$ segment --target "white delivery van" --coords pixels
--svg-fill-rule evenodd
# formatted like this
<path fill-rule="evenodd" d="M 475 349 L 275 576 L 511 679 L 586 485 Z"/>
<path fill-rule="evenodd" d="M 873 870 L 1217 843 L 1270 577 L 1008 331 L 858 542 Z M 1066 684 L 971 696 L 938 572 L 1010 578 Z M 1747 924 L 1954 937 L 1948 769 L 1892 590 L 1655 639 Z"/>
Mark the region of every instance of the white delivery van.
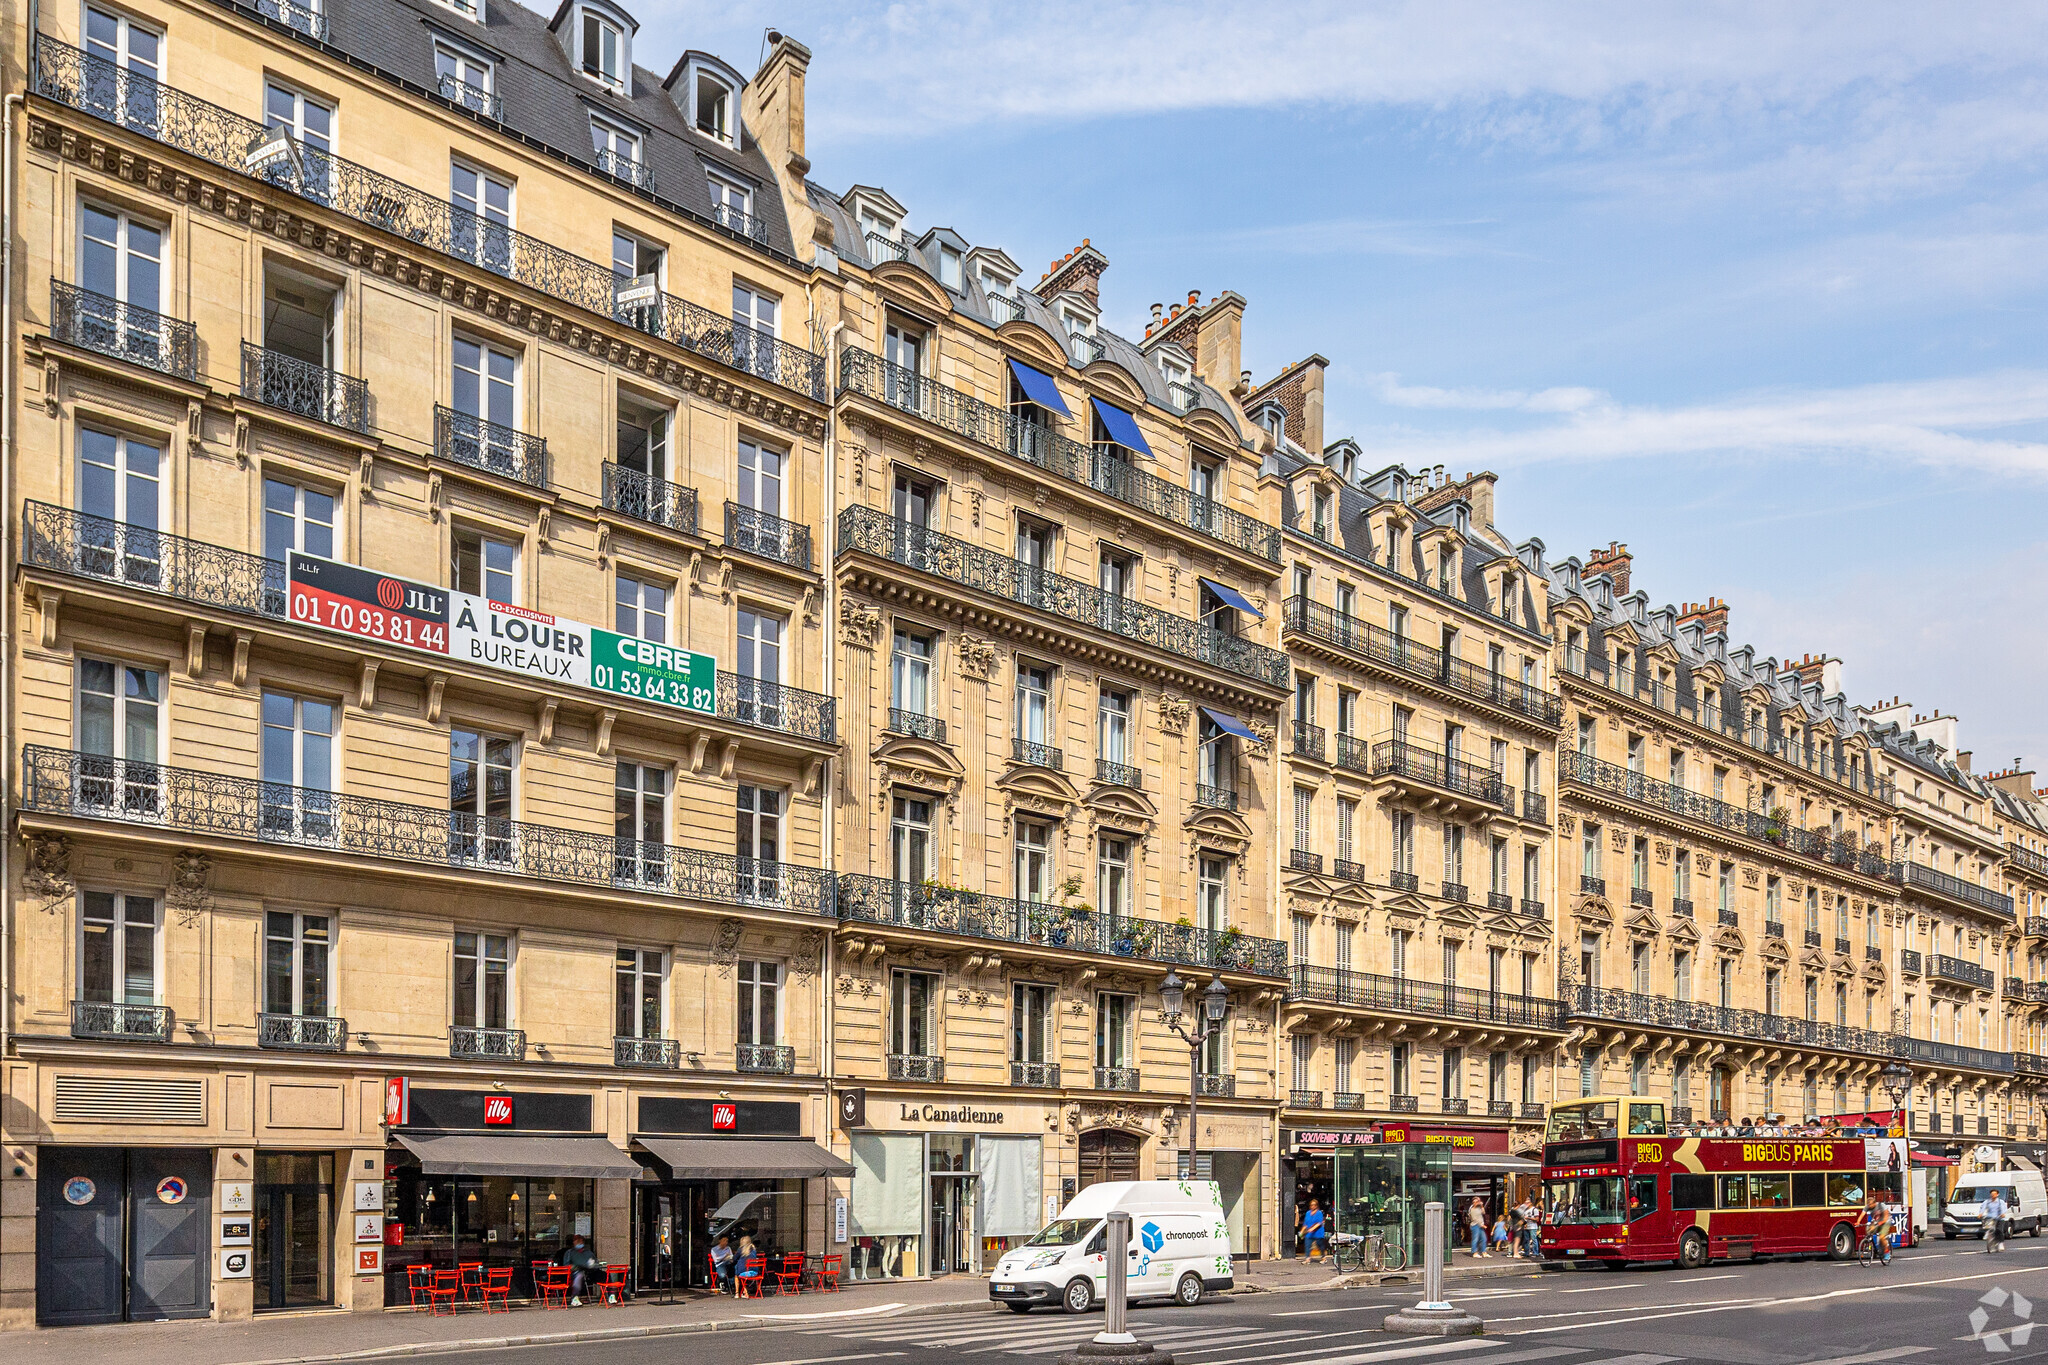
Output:
<path fill-rule="evenodd" d="M 2007 1207 L 2007 1231 L 2039 1236 L 2048 1220 L 2048 1192 L 2041 1172 L 2014 1170 L 1971 1173 L 1960 1177 L 1946 1204 L 1941 1220 L 1943 1235 L 1952 1240 L 1959 1236 L 1978 1237 L 1983 1225 L 1982 1206 L 1995 1188 L 2002 1193 Z"/>
<path fill-rule="evenodd" d="M 1128 1299 L 1169 1298 L 1186 1305 L 1198 1303 L 1206 1292 L 1233 1287 L 1228 1228 L 1214 1181 L 1099 1182 L 1078 1192 L 1056 1219 L 1022 1247 L 1004 1254 L 990 1280 L 990 1298 L 1022 1313 L 1039 1304 L 1059 1304 L 1072 1313 L 1081 1313 L 1106 1299 L 1107 1215 L 1114 1210 L 1130 1213 L 1132 1224 L 1127 1283 Z"/>

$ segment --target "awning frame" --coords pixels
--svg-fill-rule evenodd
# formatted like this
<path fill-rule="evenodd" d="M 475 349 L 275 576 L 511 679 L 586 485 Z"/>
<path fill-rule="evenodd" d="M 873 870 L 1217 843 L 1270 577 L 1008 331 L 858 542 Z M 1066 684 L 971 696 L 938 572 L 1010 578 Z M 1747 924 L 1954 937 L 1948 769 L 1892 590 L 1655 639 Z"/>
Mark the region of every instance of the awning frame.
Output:
<path fill-rule="evenodd" d="M 1047 410 L 1071 418 L 1073 414 L 1064 401 L 1052 376 L 1015 358 L 1009 358 L 1009 364 L 1013 376 L 1030 401 Z"/>
<path fill-rule="evenodd" d="M 1251 743 L 1259 743 L 1259 736 L 1243 722 L 1227 714 L 1205 706 L 1200 708 L 1203 715 L 1207 716 L 1216 726 L 1226 734 Z"/>
<path fill-rule="evenodd" d="M 1096 414 L 1112 442 L 1120 446 L 1149 456 L 1153 454 L 1136 423 L 1134 416 L 1130 412 L 1093 396 L 1090 401 Z"/>
<path fill-rule="evenodd" d="M 601 1136 L 587 1134 L 546 1136 L 527 1133 L 397 1133 L 392 1136 L 420 1161 L 426 1174 L 486 1177 L 496 1176 L 533 1178 L 638 1179 L 644 1170 L 636 1160 Z"/>
<path fill-rule="evenodd" d="M 669 1170 L 673 1179 L 750 1178 L 800 1179 L 852 1176 L 854 1164 L 836 1156 L 814 1140 L 799 1138 L 720 1137 L 683 1134 L 635 1134 L 633 1140 Z M 749 1167 L 750 1160 L 760 1164 Z"/>
<path fill-rule="evenodd" d="M 1227 607 L 1246 612 L 1255 618 L 1263 620 L 1263 613 L 1236 589 L 1228 585 L 1206 577 L 1199 577 L 1198 581 L 1212 591 Z"/>

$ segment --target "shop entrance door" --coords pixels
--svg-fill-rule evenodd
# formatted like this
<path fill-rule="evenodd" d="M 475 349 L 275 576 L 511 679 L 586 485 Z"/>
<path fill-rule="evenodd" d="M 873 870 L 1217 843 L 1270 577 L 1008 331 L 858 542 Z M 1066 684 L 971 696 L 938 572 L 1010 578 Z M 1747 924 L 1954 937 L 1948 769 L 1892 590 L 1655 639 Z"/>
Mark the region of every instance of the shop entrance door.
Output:
<path fill-rule="evenodd" d="M 1143 1140 L 1136 1135 L 1114 1131 L 1097 1131 L 1081 1134 L 1078 1146 L 1079 1188 L 1107 1181 L 1131 1181 L 1139 1179 L 1139 1156 Z"/>
<path fill-rule="evenodd" d="M 47 1326 L 204 1316 L 210 1309 L 208 1213 L 211 1207 L 211 1155 L 204 1151 L 101 1148 L 47 1148 L 41 1153 L 38 1180 L 39 1237 L 38 1320 Z"/>
<path fill-rule="evenodd" d="M 930 1207 L 928 1233 L 932 1250 L 930 1271 L 933 1276 L 975 1272 L 973 1237 L 973 1198 L 976 1176 L 972 1173 L 945 1173 L 933 1171 L 929 1179 Z"/>
<path fill-rule="evenodd" d="M 257 1153 L 256 1216 L 253 1275 L 256 1308 L 275 1309 L 325 1305 L 332 1302 L 331 1256 L 333 1239 L 332 1206 L 334 1171 L 332 1153 Z"/>

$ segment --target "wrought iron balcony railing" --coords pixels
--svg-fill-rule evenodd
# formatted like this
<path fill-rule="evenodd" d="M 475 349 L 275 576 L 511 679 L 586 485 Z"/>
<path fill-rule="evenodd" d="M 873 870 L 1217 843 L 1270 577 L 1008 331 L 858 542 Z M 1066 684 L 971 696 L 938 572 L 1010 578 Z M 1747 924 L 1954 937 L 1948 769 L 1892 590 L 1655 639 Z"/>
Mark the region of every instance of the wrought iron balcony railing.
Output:
<path fill-rule="evenodd" d="M 1135 766 L 1098 758 L 1096 768 L 1096 780 L 1101 783 L 1137 789 L 1142 787 L 1142 771 Z"/>
<path fill-rule="evenodd" d="M 438 91 L 441 96 L 460 107 L 498 122 L 503 122 L 503 101 L 494 92 L 461 79 L 453 73 L 443 73 L 438 76 Z"/>
<path fill-rule="evenodd" d="M 1720 906 L 1717 910 L 1717 923 L 1724 927 L 1739 927 L 1739 912 L 1731 908 Z"/>
<path fill-rule="evenodd" d="M 1630 888 L 1629 898 L 1632 907 L 1649 908 L 1654 908 L 1654 896 L 1652 891 L 1646 887 L 1635 886 Z"/>
<path fill-rule="evenodd" d="M 1060 748 L 1039 742 L 1027 740 L 1020 736 L 1013 736 L 1013 761 L 1055 771 L 1063 771 L 1064 755 Z"/>
<path fill-rule="evenodd" d="M 2025 982 L 2021 977 L 2010 976 L 2003 979 L 2001 993 L 2007 1000 L 2025 1000 Z"/>
<path fill-rule="evenodd" d="M 1364 1107 L 1364 1096 L 1359 1092 L 1339 1090 L 1332 1095 L 1332 1108 L 1338 1111 L 1361 1111 Z"/>
<path fill-rule="evenodd" d="M 526 1032 L 522 1029 L 452 1026 L 449 1031 L 449 1056 L 455 1059 L 486 1060 L 524 1060 L 527 1044 Z"/>
<path fill-rule="evenodd" d="M 1351 860 L 1339 858 L 1332 862 L 1332 875 L 1339 880 L 1356 883 L 1364 883 L 1367 879 L 1367 871 L 1364 864 Z"/>
<path fill-rule="evenodd" d="M 903 242 L 883 234 L 870 231 L 864 234 L 864 243 L 867 256 L 870 261 L 878 264 L 884 261 L 907 261 L 909 254 L 908 248 Z"/>
<path fill-rule="evenodd" d="M 1882 949 L 1876 944 L 1866 944 L 1864 954 L 1866 960 L 1873 963 L 1881 963 L 1883 959 Z"/>
<path fill-rule="evenodd" d="M 1501 708 L 1548 727 L 1557 727 L 1563 718 L 1562 698 L 1518 680 L 1465 661 L 1309 599 L 1294 595 L 1284 601 L 1283 628 L 1335 647 L 1410 678 L 1433 682 L 1466 698 Z"/>
<path fill-rule="evenodd" d="M 735 1047 L 735 1070 L 741 1072 L 786 1075 L 795 1073 L 795 1048 L 790 1045 L 737 1043 Z"/>
<path fill-rule="evenodd" d="M 1918 950 L 1903 949 L 1900 953 L 1902 971 L 1915 975 L 1921 974 L 1922 968 L 1922 955 Z"/>
<path fill-rule="evenodd" d="M 1337 766 L 1360 772 L 1367 772 L 1370 766 L 1370 745 L 1358 736 L 1340 733 L 1337 737 L 1336 758 Z"/>
<path fill-rule="evenodd" d="M 1765 940 L 1785 940 L 1785 929 L 1783 923 L 1779 921 L 1767 920 L 1763 924 L 1763 933 Z"/>
<path fill-rule="evenodd" d="M 1293 754 L 1319 762 L 1324 761 L 1326 750 L 1326 731 L 1321 727 L 1295 720 L 1291 727 Z"/>
<path fill-rule="evenodd" d="M 644 522 L 686 535 L 698 534 L 699 526 L 699 504 L 696 489 L 668 481 L 607 460 L 603 466 L 602 481 L 603 505 L 608 509 Z"/>
<path fill-rule="evenodd" d="M 1563 1003 L 1554 999 L 1343 969 L 1298 964 L 1293 967 L 1288 998 L 1369 1010 L 1549 1030 L 1563 1030 L 1565 1015 Z"/>
<path fill-rule="evenodd" d="M 1411 892 L 1419 891 L 1419 878 L 1417 874 L 1396 869 L 1388 872 L 1388 885 L 1394 889 Z"/>
<path fill-rule="evenodd" d="M 1669 1109 L 1670 1122 L 1679 1125 L 1689 1125 L 1694 1122 L 1692 1105 L 1673 1105 Z"/>
<path fill-rule="evenodd" d="M 541 488 L 549 486 L 546 439 L 480 417 L 437 404 L 435 410 L 435 453 L 439 457 Z"/>
<path fill-rule="evenodd" d="M 1043 1088 L 1058 1088 L 1060 1084 L 1060 1064 L 1040 1061 L 1012 1061 L 1010 1065 L 1010 1085 L 1018 1087 Z"/>
<path fill-rule="evenodd" d="M 727 547 L 809 572 L 813 565 L 810 527 L 727 500 L 725 504 L 725 523 L 724 542 Z"/>
<path fill-rule="evenodd" d="M 1495 891 L 1488 891 L 1487 896 L 1487 907 L 1491 911 L 1510 913 L 1514 910 L 1514 897 L 1508 893 Z"/>
<path fill-rule="evenodd" d="M 1991 970 L 1963 959 L 1941 954 L 1933 954 L 1928 959 L 1928 974 L 1939 979 L 1979 989 L 1991 990 L 1995 983 L 1995 975 Z"/>
<path fill-rule="evenodd" d="M 1133 1067 L 1114 1067 L 1096 1066 L 1094 1070 L 1094 1088 L 1103 1091 L 1138 1091 L 1141 1087 L 1139 1068 Z"/>
<path fill-rule="evenodd" d="M 36 502 L 23 506 L 24 561 L 38 568 L 138 589 L 223 610 L 284 621 L 287 615 L 285 566 L 264 557 Z M 833 698 L 764 680 L 743 677 L 720 670 L 716 682 L 717 713 L 722 719 L 830 744 L 836 741 L 836 703 Z"/>
<path fill-rule="evenodd" d="M 2024 918 L 2023 931 L 2026 936 L 2048 938 L 2048 916 L 2031 915 Z"/>
<path fill-rule="evenodd" d="M 2014 1052 L 2013 1057 L 2015 1073 L 2038 1077 L 2048 1077 L 2048 1057 L 2028 1052 Z"/>
<path fill-rule="evenodd" d="M 1671 903 L 1671 911 L 1674 917 L 1690 919 L 1694 917 L 1694 904 L 1689 898 L 1674 898 Z"/>
<path fill-rule="evenodd" d="M 329 31 L 327 17 L 321 10 L 297 0 L 254 0 L 255 7 L 265 15 L 321 42 L 328 41 Z"/>
<path fill-rule="evenodd" d="M 614 1036 L 614 1065 L 632 1068 L 674 1070 L 680 1066 L 680 1047 L 678 1041 L 673 1039 Z"/>
<path fill-rule="evenodd" d="M 1233 787 L 1214 786 L 1197 782 L 1195 789 L 1194 801 L 1196 805 L 1201 806 L 1236 811 L 1239 806 L 1239 795 Z"/>
<path fill-rule="evenodd" d="M 1214 1097 L 1227 1098 L 1234 1097 L 1236 1093 L 1236 1078 L 1234 1074 L 1221 1074 L 1201 1073 L 1198 1080 L 1198 1092 L 1203 1097 Z"/>
<path fill-rule="evenodd" d="M 2026 997 L 2030 1003 L 2048 1003 L 2048 982 L 2029 982 L 2026 987 Z"/>
<path fill-rule="evenodd" d="M 1370 772 L 1372 776 L 1396 776 L 1468 796 L 1496 807 L 1504 806 L 1506 789 L 1501 773 L 1421 744 L 1401 739 L 1376 741 L 1372 746 Z"/>
<path fill-rule="evenodd" d="M 1440 1112 L 1447 1115 L 1466 1115 L 1469 1111 L 1469 1101 L 1463 1096 L 1443 1096 L 1440 1102 Z"/>
<path fill-rule="evenodd" d="M 1521 909 L 1524 915 L 1534 918 L 1543 918 L 1546 913 L 1546 907 L 1544 902 L 1525 898 L 1521 902 Z"/>
<path fill-rule="evenodd" d="M 1548 798 L 1542 793 L 1524 790 L 1522 794 L 1522 819 L 1535 823 L 1548 823 Z"/>
<path fill-rule="evenodd" d="M 1822 832 L 1795 829 L 1763 812 L 1748 811 L 1597 758 L 1568 750 L 1559 754 L 1559 772 L 1562 779 L 1627 801 L 1634 805 L 1717 827 L 1754 840 L 1771 843 L 1811 859 L 1878 879 L 1898 881 L 1897 865 L 1883 855 Z"/>
<path fill-rule="evenodd" d="M 2048 856 L 2023 848 L 2016 844 L 2008 844 L 2008 854 L 2012 862 L 2018 867 L 2039 877 L 2048 878 Z"/>
<path fill-rule="evenodd" d="M 942 1056 L 919 1054 L 892 1054 L 886 1056 L 887 1078 L 891 1080 L 908 1081 L 941 1082 L 944 1078 L 944 1060 Z"/>
<path fill-rule="evenodd" d="M 1399 1113 L 1419 1113 L 1419 1102 L 1418 1097 L 1411 1094 L 1394 1094 L 1389 1097 L 1388 1108 L 1390 1112 Z"/>
<path fill-rule="evenodd" d="M 635 156 L 610 148 L 599 148 L 594 151 L 592 164 L 600 171 L 633 187 L 651 194 L 655 192 L 655 179 L 652 168 Z"/>
<path fill-rule="evenodd" d="M 1305 1089 L 1291 1089 L 1289 1093 L 1289 1107 L 1297 1109 L 1322 1109 L 1324 1102 L 1324 1095 L 1321 1090 Z"/>
<path fill-rule="evenodd" d="M 1440 882 L 1440 894 L 1444 899 L 1459 903 L 1466 903 L 1469 898 L 1469 889 L 1465 884 L 1448 881 Z"/>
<path fill-rule="evenodd" d="M 843 508 L 838 521 L 838 553 L 861 552 L 973 589 L 1248 678 L 1274 688 L 1285 688 L 1290 673 L 1286 654 L 1135 600 L 1106 592 L 1095 585 L 1039 568 L 864 506 Z"/>
<path fill-rule="evenodd" d="M 1977 1070 L 2010 1073 L 2014 1068 L 2013 1054 L 1948 1043 L 1902 1036 L 1896 1039 L 1895 1055 L 1907 1061 L 1916 1061 L 1939 1066 L 1959 1066 Z"/>
<path fill-rule="evenodd" d="M 271 1049 L 316 1052 L 342 1052 L 346 1050 L 349 1032 L 345 1018 L 272 1013 L 260 1013 L 258 1017 L 258 1046 Z"/>
<path fill-rule="evenodd" d="M 905 708 L 892 706 L 889 711 L 888 729 L 892 732 L 940 744 L 946 743 L 946 724 L 943 719 Z"/>
<path fill-rule="evenodd" d="M 2009 919 L 2013 917 L 2013 901 L 2011 896 L 1914 862 L 1908 861 L 1897 864 L 1903 874 L 1898 879 L 1907 887 L 1928 891 L 1976 910 L 1988 912 Z"/>
<path fill-rule="evenodd" d="M 1606 892 L 1606 885 L 1604 877 L 1588 874 L 1581 874 L 1579 881 L 1580 893 L 1585 895 L 1604 896 Z"/>
<path fill-rule="evenodd" d="M 1289 852 L 1288 870 L 1320 875 L 1323 868 L 1323 856 L 1319 853 L 1301 849 L 1294 849 Z"/>
<path fill-rule="evenodd" d="M 198 342 L 195 324 L 52 279 L 51 286 L 51 336 L 58 341 L 188 380 L 197 379 Z"/>
<path fill-rule="evenodd" d="M 1803 946 L 1810 948 L 1817 948 L 1821 946 L 1823 939 L 1822 933 L 1817 929 L 1810 928 L 1803 931 Z"/>
<path fill-rule="evenodd" d="M 169 1042 L 173 1028 L 173 1011 L 167 1006 L 79 1000 L 72 1001 L 71 1036 L 84 1039 Z"/>
<path fill-rule="evenodd" d="M 1141 470 L 1126 462 L 958 390 L 950 388 L 861 350 L 850 348 L 841 353 L 840 387 L 915 415 L 984 446 L 1009 453 L 1052 474 L 1155 515 L 1209 538 L 1278 564 L 1280 556 L 1279 530 Z"/>
<path fill-rule="evenodd" d="M 826 870 L 588 832 L 266 782 L 258 780 L 29 745 L 23 752 L 23 808 L 45 814 L 87 817 L 265 844 L 326 850 L 417 865 L 430 865 L 616 890 L 637 897 L 650 894 L 817 916 L 834 914 L 833 878 Z"/>
<path fill-rule="evenodd" d="M 1851 943 L 1849 939 L 1841 937 L 1837 937 L 1832 940 L 1832 948 L 1835 955 L 1846 956 L 1851 953 Z"/>
<path fill-rule="evenodd" d="M 767 239 L 767 225 L 764 219 L 724 203 L 714 205 L 713 216 L 718 226 L 728 231 L 758 243 L 765 243 Z"/>
<path fill-rule="evenodd" d="M 1818 1021 L 1612 989 L 1577 986 L 1572 1009 L 1573 1015 L 1729 1037 L 1759 1040 L 1992 1071 L 2010 1072 L 2013 1068 L 2012 1055 Z"/>
<path fill-rule="evenodd" d="M 1522 1101 L 1519 1107 L 1519 1119 L 1540 1121 L 1544 1119 L 1546 1114 L 1546 1108 L 1544 1102 Z"/>
<path fill-rule="evenodd" d="M 843 872 L 837 879 L 837 901 L 842 920 L 1170 964 L 1210 968 L 1279 978 L 1287 975 L 1287 946 L 1279 941 L 1242 934 L 1234 929 L 1212 930 L 1188 925 L 1071 909 L 1058 905 Z"/>
<path fill-rule="evenodd" d="M 442 197 L 295 140 L 295 154 L 255 169 L 255 176 L 274 187 L 422 247 L 506 277 L 563 303 L 616 321 L 616 276 L 609 264 L 600 264 L 457 206 Z M 241 175 L 249 175 L 248 149 L 268 131 L 259 123 L 40 34 L 35 40 L 33 87 L 39 95 Z M 635 324 L 680 348 L 824 402 L 828 398 L 823 358 L 675 296 L 660 295 Z"/>
<path fill-rule="evenodd" d="M 245 398 L 297 415 L 366 434 L 369 430 L 367 384 L 362 380 L 244 341 L 241 356 L 241 392 Z"/>

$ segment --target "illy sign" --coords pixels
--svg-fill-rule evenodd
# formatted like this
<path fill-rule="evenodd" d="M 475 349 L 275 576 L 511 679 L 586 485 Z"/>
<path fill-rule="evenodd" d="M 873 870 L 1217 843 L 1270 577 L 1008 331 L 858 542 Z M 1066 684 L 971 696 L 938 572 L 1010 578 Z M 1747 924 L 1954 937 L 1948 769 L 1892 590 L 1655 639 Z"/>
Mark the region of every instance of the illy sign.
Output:
<path fill-rule="evenodd" d="M 712 1129 L 717 1130 L 737 1130 L 737 1109 L 735 1104 L 727 1103 L 714 1103 L 712 1107 Z"/>
<path fill-rule="evenodd" d="M 488 1126 L 509 1126 L 513 1124 L 514 1118 L 513 1099 L 509 1096 L 495 1096 L 485 1096 L 484 1109 L 484 1123 Z"/>

